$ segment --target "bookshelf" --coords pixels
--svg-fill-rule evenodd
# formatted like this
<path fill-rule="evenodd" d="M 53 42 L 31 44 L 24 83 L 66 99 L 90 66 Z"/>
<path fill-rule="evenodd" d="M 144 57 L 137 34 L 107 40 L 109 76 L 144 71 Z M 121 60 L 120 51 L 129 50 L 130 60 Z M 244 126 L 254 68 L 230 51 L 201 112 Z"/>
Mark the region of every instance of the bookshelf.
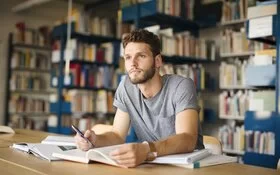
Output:
<path fill-rule="evenodd" d="M 8 43 L 8 55 L 7 59 L 8 76 L 6 86 L 7 93 L 5 99 L 5 124 L 17 128 L 26 128 L 31 129 L 46 130 L 46 123 L 48 115 L 50 114 L 49 109 L 49 96 L 54 92 L 46 82 L 48 82 L 50 77 L 50 57 L 51 49 L 48 45 L 47 32 L 45 36 L 38 30 L 26 28 L 24 30 L 20 30 L 18 29 L 16 33 L 10 33 Z M 24 23 L 19 25 L 25 25 Z"/>
<path fill-rule="evenodd" d="M 253 135 L 256 139 L 261 134 L 265 133 L 269 133 L 270 149 L 264 151 L 261 144 L 256 144 L 257 148 L 250 148 L 245 151 L 244 158 L 244 163 L 246 164 L 262 166 L 270 168 L 277 168 L 277 163 L 280 157 L 280 153 L 279 149 L 280 143 L 279 136 L 280 138 L 280 131 L 279 127 L 280 122 L 279 111 L 279 78 L 279 70 L 280 66 L 279 61 L 279 44 L 280 33 L 278 29 L 279 25 L 280 17 L 280 10 L 278 7 L 275 13 L 277 14 L 269 15 L 264 17 L 260 16 L 254 18 L 250 18 L 247 22 L 247 35 L 249 39 L 276 45 L 276 64 L 260 66 L 253 66 L 247 70 L 247 74 L 251 77 L 247 77 L 252 80 L 247 82 L 248 85 L 267 87 L 275 87 L 275 99 L 273 99 L 275 108 L 269 112 L 264 112 L 250 111 L 246 112 L 245 123 L 245 132 L 253 133 Z M 255 9 L 268 8 L 264 5 L 260 5 L 255 7 Z M 278 0 L 274 2 L 274 6 L 279 7 L 280 5 L 280 1 Z M 254 82 L 252 79 L 252 75 L 259 77 Z M 253 139 L 254 143 L 258 140 Z M 256 74 L 260 71 L 264 71 L 258 74 Z M 253 27 L 258 26 L 257 29 Z M 265 27 L 261 29 L 262 26 L 266 26 Z M 259 15 L 258 13 L 253 15 Z"/>
<path fill-rule="evenodd" d="M 254 5 L 254 1 L 245 1 L 242 0 L 238 1 L 224 1 L 221 22 L 219 26 L 221 33 L 220 61 L 221 61 L 219 73 L 219 87 L 222 91 L 219 96 L 219 118 L 225 120 L 226 124 L 219 129 L 220 138 L 222 143 L 228 149 L 223 149 L 224 153 L 238 156 L 238 157 L 242 158 L 244 151 L 244 143 L 243 139 L 245 138 L 244 131 L 244 125 L 245 113 L 249 107 L 249 97 L 250 92 L 256 89 L 254 86 L 249 86 L 245 84 L 247 78 L 245 75 L 245 71 L 249 63 L 251 57 L 255 55 L 255 51 L 263 47 L 262 45 L 247 39 L 246 35 L 247 7 Z M 231 149 L 235 147 L 237 149 Z"/>
<path fill-rule="evenodd" d="M 93 119 L 99 121 L 100 119 L 112 122 L 112 116 L 114 116 L 114 110 L 112 106 L 113 94 L 115 92 L 119 78 L 119 74 L 115 71 L 119 66 L 120 44 L 120 40 L 111 36 L 105 36 L 94 34 L 86 34 L 75 30 L 75 22 L 72 23 L 71 42 L 75 43 L 76 48 L 72 48 L 70 56 L 66 50 L 66 42 L 67 24 L 62 24 L 55 27 L 52 32 L 52 38 L 58 43 L 59 47 L 53 51 L 52 58 L 52 76 L 51 85 L 55 88 L 57 88 L 57 100 L 51 103 L 50 106 L 51 113 L 55 115 L 57 121 L 55 125 L 48 126 L 48 131 L 51 132 L 66 134 L 72 134 L 71 124 L 74 124 L 82 130 L 87 129 L 83 124 L 90 128 L 93 124 Z M 70 72 L 71 82 L 65 82 L 64 75 L 65 59 L 70 58 Z M 112 43 L 113 55 L 109 63 L 105 53 L 107 49 L 101 49 L 104 43 Z M 85 54 L 79 55 L 79 53 L 85 53 L 85 51 L 81 52 L 79 50 L 88 50 L 89 46 L 91 49 L 91 57 Z M 98 54 L 103 53 L 102 60 Z M 85 99 L 88 103 L 84 103 Z"/>
<path fill-rule="evenodd" d="M 136 28 L 144 28 L 153 26 L 158 25 L 160 30 L 170 29 L 171 28 L 174 33 L 173 37 L 177 36 L 177 33 L 183 33 L 188 31 L 188 35 L 190 35 L 194 38 L 196 38 L 198 43 L 203 40 L 197 40 L 199 33 L 199 29 L 204 28 L 212 27 L 216 26 L 216 22 L 217 16 L 205 21 L 199 20 L 192 14 L 188 14 L 180 13 L 182 9 L 173 11 L 164 7 L 167 1 L 160 1 L 153 0 L 145 2 L 132 4 L 128 6 L 122 6 L 121 12 L 122 16 L 122 22 L 126 24 L 134 24 Z M 164 64 L 162 73 L 175 73 L 179 74 L 183 76 L 188 76 L 194 74 L 187 71 L 192 68 L 194 71 L 198 71 L 198 75 L 204 75 L 202 76 L 198 76 L 198 81 L 195 81 L 198 93 L 201 94 L 203 90 L 208 88 L 212 90 L 215 88 L 214 81 L 210 81 L 212 80 L 205 68 L 209 64 L 213 64 L 217 63 L 215 59 L 211 59 L 211 56 L 204 54 L 204 56 L 195 55 L 178 53 L 179 52 L 171 52 L 176 49 L 170 48 L 176 44 L 165 43 L 165 39 L 166 39 L 164 35 L 158 35 L 161 37 L 162 45 L 162 51 Z M 208 117 L 204 119 L 201 115 L 200 117 L 200 121 L 215 122 L 216 118 L 215 110 L 204 108 L 200 114 L 206 116 Z M 185 11 L 191 12 L 194 7 L 190 7 L 192 10 L 182 10 Z M 218 2 L 217 4 L 218 6 L 222 3 Z M 194 1 L 192 3 L 200 3 Z M 178 37 L 184 37 L 184 33 L 183 35 Z M 200 104 L 202 107 L 206 105 Z M 167 48 L 168 52 L 164 49 Z M 178 73 L 180 69 L 181 73 Z"/>

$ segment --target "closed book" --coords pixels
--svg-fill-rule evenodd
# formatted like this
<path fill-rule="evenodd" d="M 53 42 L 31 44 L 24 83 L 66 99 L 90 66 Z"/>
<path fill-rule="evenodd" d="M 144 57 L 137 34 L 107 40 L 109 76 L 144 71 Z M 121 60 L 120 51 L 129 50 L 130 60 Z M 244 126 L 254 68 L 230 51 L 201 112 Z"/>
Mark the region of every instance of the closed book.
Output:
<path fill-rule="evenodd" d="M 213 154 L 203 159 L 190 164 L 173 164 L 180 167 L 194 169 L 204 167 L 217 165 L 229 163 L 233 163 L 237 162 L 237 157 L 234 157 L 222 155 L 215 155 Z"/>
<path fill-rule="evenodd" d="M 210 151 L 208 149 L 204 149 L 202 150 L 195 150 L 194 152 L 181 154 L 176 154 L 164 156 L 158 157 L 155 160 L 151 161 L 146 162 L 148 163 L 165 164 L 189 164 L 202 159 L 211 155 Z"/>

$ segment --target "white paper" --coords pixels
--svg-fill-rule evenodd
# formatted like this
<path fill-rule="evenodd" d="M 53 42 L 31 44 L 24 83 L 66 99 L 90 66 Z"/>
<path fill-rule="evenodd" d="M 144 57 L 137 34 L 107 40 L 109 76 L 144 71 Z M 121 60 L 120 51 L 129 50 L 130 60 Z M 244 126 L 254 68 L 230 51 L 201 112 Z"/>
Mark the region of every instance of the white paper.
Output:
<path fill-rule="evenodd" d="M 273 20 L 272 16 L 265 16 L 267 17 L 262 17 L 254 19 L 249 20 L 249 38 L 255 38 L 260 37 L 271 36 L 273 31 L 273 26 L 272 24 Z"/>

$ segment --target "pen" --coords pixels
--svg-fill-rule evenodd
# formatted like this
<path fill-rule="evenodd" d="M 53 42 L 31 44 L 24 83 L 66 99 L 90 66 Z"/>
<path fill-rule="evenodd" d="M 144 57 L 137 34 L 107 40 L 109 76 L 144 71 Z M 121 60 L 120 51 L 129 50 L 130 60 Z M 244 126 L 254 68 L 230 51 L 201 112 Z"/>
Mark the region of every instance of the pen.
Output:
<path fill-rule="evenodd" d="M 95 146 L 90 140 L 89 142 L 89 139 L 85 137 L 83 133 L 76 127 L 73 125 L 71 125 L 72 128 L 75 132 L 76 130 L 76 134 L 77 133 L 84 139 L 91 144 L 92 147 L 96 147 Z"/>

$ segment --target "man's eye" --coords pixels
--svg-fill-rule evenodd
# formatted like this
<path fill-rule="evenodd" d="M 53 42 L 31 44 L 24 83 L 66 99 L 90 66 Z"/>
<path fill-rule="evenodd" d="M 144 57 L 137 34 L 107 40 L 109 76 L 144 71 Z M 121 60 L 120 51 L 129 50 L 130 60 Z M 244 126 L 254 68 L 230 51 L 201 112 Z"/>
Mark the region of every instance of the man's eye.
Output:
<path fill-rule="evenodd" d="M 145 55 L 140 55 L 141 58 L 145 58 Z"/>
<path fill-rule="evenodd" d="M 129 57 L 125 57 L 125 60 L 129 60 L 131 58 Z"/>

